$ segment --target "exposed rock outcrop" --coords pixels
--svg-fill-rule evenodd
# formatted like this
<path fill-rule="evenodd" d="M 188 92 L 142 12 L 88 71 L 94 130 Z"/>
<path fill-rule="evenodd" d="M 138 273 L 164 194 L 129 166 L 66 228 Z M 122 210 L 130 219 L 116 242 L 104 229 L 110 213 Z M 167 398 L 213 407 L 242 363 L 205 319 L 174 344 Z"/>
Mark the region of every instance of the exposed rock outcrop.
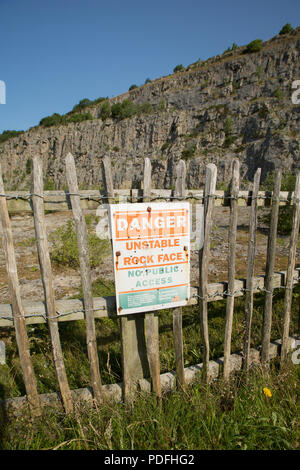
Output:
<path fill-rule="evenodd" d="M 292 103 L 292 82 L 300 78 L 300 27 L 285 37 L 278 36 L 266 42 L 260 52 L 244 55 L 244 48 L 225 53 L 205 62 L 193 64 L 185 71 L 159 79 L 112 99 L 114 103 L 129 98 L 137 104 L 151 103 L 155 112 L 149 114 L 141 114 L 119 121 L 110 118 L 103 122 L 100 116 L 101 104 L 88 109 L 95 119 L 79 123 L 47 128 L 38 126 L 0 145 L 1 160 L 7 188 L 28 188 L 30 176 L 28 162 L 33 155 L 39 154 L 43 159 L 48 185 L 52 182 L 60 189 L 66 186 L 64 159 L 68 151 L 72 152 L 76 160 L 79 182 L 82 188 L 102 186 L 102 176 L 100 167 L 101 157 L 109 154 L 112 164 L 115 187 L 139 187 L 142 178 L 143 160 L 147 155 L 152 160 L 153 182 L 156 187 L 171 187 L 174 183 L 174 169 L 178 160 L 183 157 L 187 163 L 187 183 L 191 189 L 202 186 L 205 166 L 209 161 L 218 164 L 218 181 L 228 181 L 232 158 L 237 156 L 241 162 L 242 179 L 251 180 L 257 167 L 262 167 L 262 176 L 276 167 L 292 170 L 300 167 L 300 106 Z"/>

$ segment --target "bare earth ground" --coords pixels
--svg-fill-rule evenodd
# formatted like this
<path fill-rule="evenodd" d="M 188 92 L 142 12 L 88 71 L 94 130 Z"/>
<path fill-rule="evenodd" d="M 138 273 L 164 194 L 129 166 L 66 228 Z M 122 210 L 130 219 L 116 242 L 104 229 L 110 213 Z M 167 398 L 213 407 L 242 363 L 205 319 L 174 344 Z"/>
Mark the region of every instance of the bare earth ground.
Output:
<path fill-rule="evenodd" d="M 22 299 L 37 301 L 44 298 L 35 243 L 35 235 L 32 215 L 27 214 L 18 214 L 11 217 L 13 234 Z M 216 207 L 214 215 L 211 249 L 211 259 L 209 269 L 209 282 L 225 281 L 227 277 L 228 235 L 229 207 Z M 240 207 L 239 211 L 236 253 L 236 277 L 241 278 L 246 276 L 249 211 L 249 207 Z M 56 299 L 66 298 L 77 294 L 81 283 L 79 270 L 53 266 L 53 271 Z M 255 270 L 255 275 L 264 274 L 267 248 L 267 226 L 259 221 L 257 236 L 257 250 Z M 289 236 L 278 236 L 275 270 L 285 270 L 287 266 Z M 64 224 L 72 217 L 71 212 L 46 213 L 46 221 L 48 234 Z M 7 282 L 4 252 L 0 248 L 0 303 L 10 303 Z M 112 259 L 109 255 L 100 266 L 92 270 L 92 279 L 96 280 L 99 276 L 106 279 L 113 279 Z M 198 251 L 191 251 L 191 285 L 198 285 Z M 297 250 L 297 263 L 300 264 L 300 246 Z M 260 209 L 259 214 L 269 209 Z M 88 211 L 93 214 L 96 211 Z"/>

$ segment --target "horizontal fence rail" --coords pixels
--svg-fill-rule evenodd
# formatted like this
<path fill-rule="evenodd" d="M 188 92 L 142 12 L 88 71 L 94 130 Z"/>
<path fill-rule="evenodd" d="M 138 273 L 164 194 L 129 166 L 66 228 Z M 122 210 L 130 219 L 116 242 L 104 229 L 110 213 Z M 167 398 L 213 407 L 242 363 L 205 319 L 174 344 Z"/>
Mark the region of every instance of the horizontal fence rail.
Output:
<path fill-rule="evenodd" d="M 147 197 L 148 202 L 158 202 L 178 200 L 188 200 L 198 202 L 200 205 L 204 203 L 204 190 L 186 190 L 185 196 L 174 195 L 174 191 L 165 189 L 151 189 L 150 193 Z M 58 191 L 44 191 L 43 195 L 44 209 L 51 211 L 65 211 L 72 210 L 71 201 L 72 192 L 56 190 Z M 32 205 L 31 200 L 34 193 L 26 191 L 12 191 L 0 196 L 6 198 L 9 212 L 32 212 Z M 85 210 L 90 210 L 97 209 L 98 205 L 108 203 L 108 197 L 104 191 L 94 190 L 79 190 L 81 208 Z M 143 190 L 135 189 L 115 189 L 113 199 L 117 202 L 123 202 L 135 200 L 141 203 L 144 199 Z M 226 191 L 216 190 L 214 194 L 215 202 L 214 206 L 229 206 L 231 197 Z M 257 197 L 257 206 L 270 206 L 272 202 L 272 192 L 268 191 L 259 191 Z M 250 206 L 252 199 L 252 191 L 245 190 L 238 193 L 238 206 Z M 294 204 L 294 192 L 280 191 L 280 204 L 281 206 Z"/>
<path fill-rule="evenodd" d="M 57 313 L 57 322 L 80 320 L 84 319 L 84 305 L 82 299 L 64 299 L 56 301 Z M 46 307 L 44 302 L 31 302 L 23 301 L 23 307 L 25 314 L 25 320 L 27 325 L 47 323 Z M 105 297 L 93 297 L 94 311 L 94 318 L 98 318 L 117 317 L 115 296 L 109 296 Z M 228 295 L 227 290 L 228 282 L 221 282 L 219 283 L 211 283 L 207 285 L 207 302 L 211 302 L 225 299 Z M 0 304 L 0 327 L 6 327 L 13 326 L 13 321 L 12 308 L 11 304 Z M 234 296 L 237 297 L 243 296 L 247 291 L 246 287 L 246 279 L 236 279 L 234 283 Z M 274 289 L 279 288 L 285 289 L 286 271 L 274 273 L 273 284 Z M 253 293 L 260 293 L 265 291 L 264 284 L 264 276 L 254 277 L 253 288 Z M 199 303 L 198 287 L 191 287 L 191 296 L 188 305 L 195 305 Z M 293 276 L 293 284 L 297 284 L 299 280 L 300 269 L 295 269 Z"/>

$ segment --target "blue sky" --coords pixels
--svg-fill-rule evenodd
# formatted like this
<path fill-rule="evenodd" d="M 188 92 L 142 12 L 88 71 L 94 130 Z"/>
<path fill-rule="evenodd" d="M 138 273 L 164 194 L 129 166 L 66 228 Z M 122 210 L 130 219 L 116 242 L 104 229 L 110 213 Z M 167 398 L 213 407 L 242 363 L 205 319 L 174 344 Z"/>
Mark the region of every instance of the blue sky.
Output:
<path fill-rule="evenodd" d="M 63 114 L 68 111 L 82 98 L 96 99 L 101 96 L 112 97 L 124 92 L 133 84 L 142 85 L 147 78 L 154 79 L 171 73 L 177 64 L 188 65 L 199 58 L 203 60 L 222 52 L 235 41 L 239 46 L 258 38 L 265 40 L 277 34 L 283 25 L 290 21 L 293 27 L 300 25 L 300 0 L 254 0 L 250 1 L 236 0 L 213 0 L 209 1 L 193 0 L 139 0 L 104 0 L 0 0 L 0 32 L 1 56 L 0 79 L 6 83 L 6 104 L 0 104 L 0 132 L 7 129 L 25 130 L 39 122 L 41 118 L 56 112 Z"/>

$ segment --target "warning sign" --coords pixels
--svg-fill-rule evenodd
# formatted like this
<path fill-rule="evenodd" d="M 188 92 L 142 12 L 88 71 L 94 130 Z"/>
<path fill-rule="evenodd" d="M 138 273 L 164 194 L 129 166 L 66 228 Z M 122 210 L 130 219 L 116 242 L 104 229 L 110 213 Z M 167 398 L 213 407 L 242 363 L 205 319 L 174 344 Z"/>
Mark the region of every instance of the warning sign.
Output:
<path fill-rule="evenodd" d="M 116 291 L 117 311 L 119 315 L 156 310 L 166 308 L 186 305 L 189 298 L 190 276 L 190 224 L 189 203 L 154 203 L 120 204 L 110 205 L 110 222 L 113 250 L 114 268 Z"/>

